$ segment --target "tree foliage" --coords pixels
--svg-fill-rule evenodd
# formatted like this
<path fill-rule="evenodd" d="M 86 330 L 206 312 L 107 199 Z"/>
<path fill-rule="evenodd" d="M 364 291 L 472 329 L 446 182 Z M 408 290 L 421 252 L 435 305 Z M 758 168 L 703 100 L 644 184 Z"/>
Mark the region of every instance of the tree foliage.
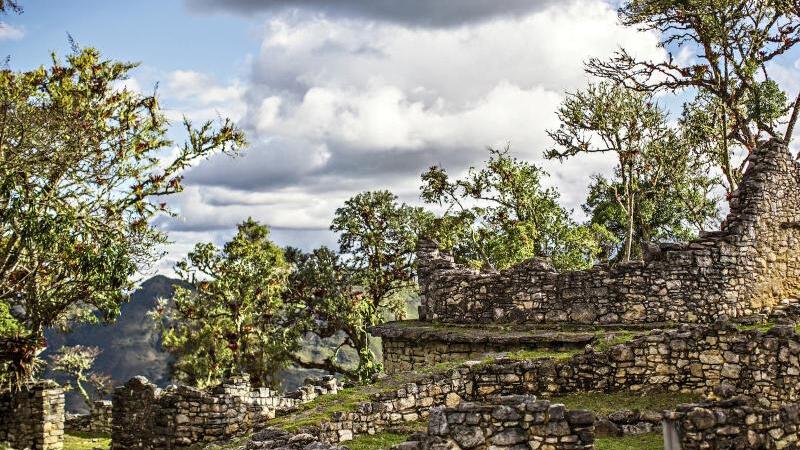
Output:
<path fill-rule="evenodd" d="M 709 196 L 715 181 L 705 174 L 697 155 L 688 148 L 676 130 L 668 125 L 666 115 L 648 94 L 608 83 L 599 83 L 569 95 L 558 110 L 561 127 L 548 133 L 558 146 L 546 152 L 548 157 L 562 159 L 586 153 L 613 153 L 617 160 L 613 181 L 597 176 L 591 186 L 585 209 L 592 217 L 592 223 L 603 226 L 612 231 L 624 245 L 617 254 L 624 262 L 641 253 L 642 244 L 654 239 L 682 239 L 691 235 L 690 226 L 697 230 L 703 230 L 716 216 L 716 203 Z"/>
<path fill-rule="evenodd" d="M 764 139 L 773 138 L 789 142 L 800 111 L 800 94 L 790 103 L 770 74 L 770 65 L 800 42 L 800 5 L 794 0 L 625 0 L 618 11 L 623 24 L 645 30 L 658 32 L 661 36 L 661 45 L 670 51 L 667 61 L 640 61 L 623 48 L 609 60 L 592 59 L 588 65 L 590 73 L 622 84 L 636 90 L 649 92 L 695 90 L 699 98 L 690 105 L 689 121 L 711 132 L 711 143 L 700 147 L 711 151 L 725 176 L 729 193 L 738 181 L 738 164 L 734 159 L 739 147 L 750 153 Z M 674 58 L 671 51 L 683 52 L 684 57 Z"/>
<path fill-rule="evenodd" d="M 452 179 L 444 168 L 434 166 L 422 175 L 421 197 L 424 201 L 444 208 L 444 214 L 435 221 L 434 233 L 443 246 L 450 249 L 459 261 L 477 268 L 502 269 L 533 257 L 550 257 L 557 268 L 563 270 L 586 268 L 591 266 L 600 249 L 597 238 L 602 230 L 576 225 L 566 210 L 558 204 L 559 195 L 554 188 L 543 188 L 542 181 L 548 174 L 538 167 L 510 156 L 508 150 L 490 149 L 490 157 L 481 168 L 471 168 L 463 179 Z"/>
<path fill-rule="evenodd" d="M 77 346 L 62 346 L 55 354 L 51 355 L 50 365 L 53 371 L 68 376 L 67 387 L 77 390 L 87 407 L 91 410 L 93 406 L 93 401 L 104 397 L 110 393 L 113 387 L 111 376 L 101 374 L 92 370 L 96 359 L 102 351 L 97 347 Z"/>
<path fill-rule="evenodd" d="M 199 243 L 187 257 L 176 265 L 176 272 L 189 287 L 176 286 L 172 306 L 162 300 L 154 314 L 164 326 L 162 345 L 176 357 L 173 367 L 173 377 L 189 384 L 203 386 L 216 384 L 227 376 L 245 372 L 254 386 L 271 386 L 277 384 L 276 373 L 288 363 L 291 353 L 296 347 L 298 336 L 293 327 L 288 326 L 287 317 L 291 316 L 283 300 L 290 269 L 280 248 L 270 241 L 268 228 L 249 219 L 238 226 L 238 233 L 221 248 L 211 243 Z"/>
<path fill-rule="evenodd" d="M 353 379 L 364 380 L 382 369 L 370 346 L 368 327 L 383 322 L 388 318 L 403 319 L 406 313 L 406 299 L 416 291 L 414 260 L 417 238 L 431 220 L 431 215 L 422 210 L 399 202 L 395 195 L 387 191 L 362 192 L 348 200 L 335 213 L 330 229 L 339 235 L 339 254 L 323 247 L 306 255 L 294 249 L 288 253 L 288 258 L 296 267 L 291 277 L 289 297 L 305 314 L 303 321 L 305 330 L 323 339 L 341 336 L 333 352 L 321 361 L 296 360 L 300 366 L 323 369 L 344 374 Z M 358 359 L 358 367 L 346 367 L 342 364 L 341 351 L 349 348 Z"/>
<path fill-rule="evenodd" d="M 181 172 L 197 159 L 219 151 L 234 153 L 245 143 L 241 131 L 227 119 L 217 126 L 210 121 L 196 127 L 187 120 L 183 121 L 189 140 L 178 148 L 175 158 L 164 158 L 164 150 L 175 146 L 166 136 L 168 123 L 162 114 L 155 96 L 142 95 L 119 87 L 135 64 L 104 60 L 96 49 L 77 49 L 63 62 L 53 56 L 52 65 L 24 72 L 0 70 L 0 302 L 8 305 L 27 336 L 39 341 L 47 327 L 66 326 L 71 322 L 115 317 L 120 303 L 126 300 L 134 273 L 157 257 L 166 236 L 150 224 L 151 217 L 168 211 L 162 199 L 181 190 Z"/>

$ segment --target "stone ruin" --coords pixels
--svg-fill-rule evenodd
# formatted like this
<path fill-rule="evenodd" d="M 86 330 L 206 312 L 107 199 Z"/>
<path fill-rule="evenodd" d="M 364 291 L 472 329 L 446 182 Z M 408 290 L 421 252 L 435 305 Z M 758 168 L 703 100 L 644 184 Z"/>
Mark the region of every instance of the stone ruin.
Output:
<path fill-rule="evenodd" d="M 64 392 L 55 382 L 46 381 L 30 385 L 24 386 L 17 392 L 13 394 L 7 392 L 0 394 L 0 448 L 4 445 L 12 449 L 53 450 L 63 449 L 64 419 Z"/>
<path fill-rule="evenodd" d="M 143 450 L 171 449 L 227 440 L 251 432 L 256 424 L 275 417 L 276 413 L 310 401 L 320 395 L 337 393 L 339 387 L 335 377 L 327 376 L 320 380 L 312 380 L 294 392 L 284 396 L 269 388 L 252 389 L 246 376 L 230 378 L 220 385 L 207 390 L 175 385 L 160 389 L 143 377 L 135 377 L 113 392 L 112 450 L 138 449 Z"/>

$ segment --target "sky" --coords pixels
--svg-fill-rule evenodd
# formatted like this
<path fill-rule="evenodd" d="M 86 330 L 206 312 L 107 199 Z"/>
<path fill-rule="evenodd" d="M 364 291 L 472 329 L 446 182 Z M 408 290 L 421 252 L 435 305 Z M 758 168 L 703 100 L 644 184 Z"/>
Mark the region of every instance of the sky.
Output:
<path fill-rule="evenodd" d="M 133 1 L 85 0 L 21 0 L 25 13 L 0 17 L 0 56 L 8 55 L 10 68 L 23 71 L 47 63 L 51 51 L 62 55 L 69 51 L 68 34 L 80 45 L 98 47 L 106 57 L 140 63 L 125 86 L 149 94 L 156 88 L 168 116 L 178 124 L 183 114 L 195 121 L 231 117 L 244 129 L 251 145 L 239 159 L 218 155 L 198 163 L 186 173 L 184 192 L 168 201 L 179 216 L 155 221 L 173 239 L 166 258 L 152 271 L 170 274 L 170 267 L 198 241 L 223 242 L 235 232 L 235 225 L 250 216 L 270 226 L 276 243 L 309 249 L 322 245 L 335 246 L 335 236 L 327 229 L 333 213 L 348 197 L 365 190 L 389 189 L 407 203 L 419 204 L 419 174 L 436 164 L 456 176 L 487 158 L 487 147 L 511 146 L 512 155 L 544 167 L 551 175 L 547 182 L 559 189 L 562 203 L 579 218 L 590 174 L 609 172 L 614 163 L 610 155 L 581 156 L 562 163 L 544 160 L 542 152 L 552 145 L 545 131 L 559 126 L 555 112 L 565 93 L 586 86 L 582 63 L 590 57 L 605 57 L 621 46 L 641 57 L 659 59 L 665 55 L 656 35 L 619 26 L 613 1 L 597 0 L 145 0 Z M 787 55 L 772 69 L 777 79 L 791 94 L 799 89 L 797 52 Z M 176 129 L 173 138 L 183 139 Z"/>

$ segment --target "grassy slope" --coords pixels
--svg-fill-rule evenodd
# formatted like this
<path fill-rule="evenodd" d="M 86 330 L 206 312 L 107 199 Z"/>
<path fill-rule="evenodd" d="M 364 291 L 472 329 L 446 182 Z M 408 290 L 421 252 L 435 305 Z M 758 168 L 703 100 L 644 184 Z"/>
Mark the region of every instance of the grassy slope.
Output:
<path fill-rule="evenodd" d="M 595 450 L 663 450 L 663 437 L 661 433 L 650 433 L 642 435 L 607 438 L 598 438 L 595 443 Z"/>
<path fill-rule="evenodd" d="M 107 435 L 83 433 L 72 433 L 64 435 L 64 450 L 90 450 L 96 448 L 101 448 L 106 449 L 110 448 L 111 438 Z"/>

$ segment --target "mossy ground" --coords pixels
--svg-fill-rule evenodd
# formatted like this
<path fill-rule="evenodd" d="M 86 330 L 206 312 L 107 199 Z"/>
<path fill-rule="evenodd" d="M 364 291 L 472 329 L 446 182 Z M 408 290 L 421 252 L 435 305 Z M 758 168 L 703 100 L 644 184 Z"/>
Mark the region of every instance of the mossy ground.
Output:
<path fill-rule="evenodd" d="M 647 433 L 647 434 L 619 437 L 596 438 L 595 445 L 595 450 L 664 450 L 662 433 Z"/>
<path fill-rule="evenodd" d="M 84 433 L 70 433 L 64 435 L 64 450 L 90 450 L 96 448 L 106 449 L 110 448 L 111 439 L 110 436 L 102 434 Z"/>
<path fill-rule="evenodd" d="M 614 412 L 626 409 L 644 411 L 644 410 L 659 411 L 672 409 L 679 404 L 694 403 L 704 400 L 701 395 L 672 392 L 653 392 L 645 394 L 640 394 L 628 392 L 618 392 L 614 393 L 583 393 L 551 398 L 551 403 L 563 403 L 569 409 L 583 409 L 592 411 L 598 415 L 604 416 Z"/>
<path fill-rule="evenodd" d="M 410 434 L 391 432 L 382 432 L 371 435 L 363 435 L 355 437 L 353 440 L 342 443 L 352 450 L 375 450 L 388 449 L 407 440 Z"/>

